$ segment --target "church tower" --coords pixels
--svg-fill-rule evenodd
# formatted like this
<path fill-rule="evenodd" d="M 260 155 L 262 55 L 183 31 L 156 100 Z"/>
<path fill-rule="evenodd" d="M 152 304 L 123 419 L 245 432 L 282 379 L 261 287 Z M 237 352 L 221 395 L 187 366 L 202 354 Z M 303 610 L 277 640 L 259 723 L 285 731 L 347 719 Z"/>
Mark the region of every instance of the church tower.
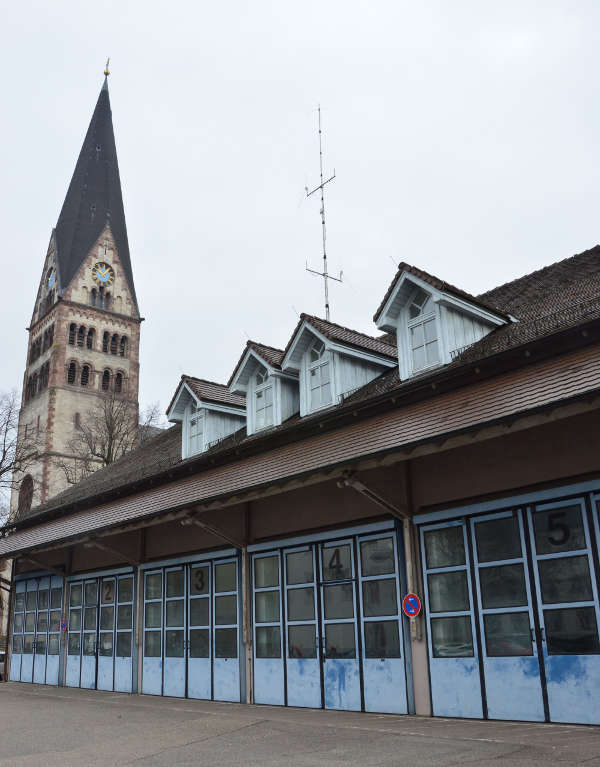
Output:
<path fill-rule="evenodd" d="M 24 517 L 32 506 L 44 502 L 68 486 L 65 468 L 74 458 L 72 445 L 75 431 L 100 399 L 113 396 L 126 401 L 137 419 L 138 403 L 140 318 L 133 280 L 107 81 L 105 77 L 56 226 L 52 231 L 31 320 L 19 423 L 20 435 L 35 430 L 40 436 L 40 457 L 24 477 L 15 477 L 16 486 L 11 499 L 11 514 Z"/>

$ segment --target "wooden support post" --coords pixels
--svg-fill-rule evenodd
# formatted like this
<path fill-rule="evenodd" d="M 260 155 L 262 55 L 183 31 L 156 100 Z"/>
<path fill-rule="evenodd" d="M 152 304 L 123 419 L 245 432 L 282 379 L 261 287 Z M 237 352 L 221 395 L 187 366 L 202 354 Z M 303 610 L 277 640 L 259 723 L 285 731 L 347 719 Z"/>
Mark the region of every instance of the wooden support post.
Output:
<path fill-rule="evenodd" d="M 253 703 L 254 698 L 253 683 L 253 650 L 251 617 L 251 601 L 252 597 L 251 593 L 250 576 L 250 558 L 248 554 L 247 547 L 243 546 L 241 550 L 242 584 L 242 635 L 245 657 L 246 687 L 246 703 Z"/>

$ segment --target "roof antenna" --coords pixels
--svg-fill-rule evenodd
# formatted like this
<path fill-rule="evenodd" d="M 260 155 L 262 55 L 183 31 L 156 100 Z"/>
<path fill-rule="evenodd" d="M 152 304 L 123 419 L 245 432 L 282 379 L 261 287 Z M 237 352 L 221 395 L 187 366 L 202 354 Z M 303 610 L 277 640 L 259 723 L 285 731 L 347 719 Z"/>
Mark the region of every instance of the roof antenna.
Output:
<path fill-rule="evenodd" d="M 325 214 L 324 191 L 325 185 L 335 179 L 335 168 L 332 176 L 324 181 L 323 176 L 323 162 L 322 139 L 321 114 L 321 108 L 319 103 L 318 108 L 318 125 L 319 147 L 320 175 L 320 184 L 309 192 L 308 187 L 305 186 L 306 196 L 309 197 L 319 190 L 321 203 L 320 211 L 322 227 L 323 265 L 323 271 L 311 270 L 306 263 L 306 270 L 318 276 L 323 277 L 324 283 L 325 305 L 326 320 L 330 321 L 330 314 L 328 284 L 329 278 L 342 283 L 342 270 L 337 278 L 328 273 L 326 245 L 326 225 Z"/>

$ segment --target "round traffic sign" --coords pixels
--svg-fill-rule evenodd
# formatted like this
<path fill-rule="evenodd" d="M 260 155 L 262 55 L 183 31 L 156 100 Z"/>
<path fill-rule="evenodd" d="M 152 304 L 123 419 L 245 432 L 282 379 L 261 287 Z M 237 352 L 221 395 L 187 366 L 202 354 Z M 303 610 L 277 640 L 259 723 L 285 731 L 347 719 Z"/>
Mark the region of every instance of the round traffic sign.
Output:
<path fill-rule="evenodd" d="M 61 632 L 65 632 L 67 629 L 67 621 L 64 619 L 62 619 L 60 623 L 60 626 Z"/>
<path fill-rule="evenodd" d="M 402 606 L 403 611 L 407 617 L 412 618 L 417 617 L 421 610 L 421 601 L 417 595 L 412 593 L 408 593 L 403 599 Z"/>

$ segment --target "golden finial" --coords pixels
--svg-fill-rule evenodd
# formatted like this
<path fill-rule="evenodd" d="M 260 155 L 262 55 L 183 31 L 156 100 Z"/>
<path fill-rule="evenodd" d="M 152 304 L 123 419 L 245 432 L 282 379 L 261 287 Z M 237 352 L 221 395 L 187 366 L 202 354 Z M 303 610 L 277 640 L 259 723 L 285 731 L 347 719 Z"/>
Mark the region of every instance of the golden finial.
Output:
<path fill-rule="evenodd" d="M 109 65 L 110 61 L 110 58 L 107 58 L 104 74 L 106 76 L 110 75 Z"/>

